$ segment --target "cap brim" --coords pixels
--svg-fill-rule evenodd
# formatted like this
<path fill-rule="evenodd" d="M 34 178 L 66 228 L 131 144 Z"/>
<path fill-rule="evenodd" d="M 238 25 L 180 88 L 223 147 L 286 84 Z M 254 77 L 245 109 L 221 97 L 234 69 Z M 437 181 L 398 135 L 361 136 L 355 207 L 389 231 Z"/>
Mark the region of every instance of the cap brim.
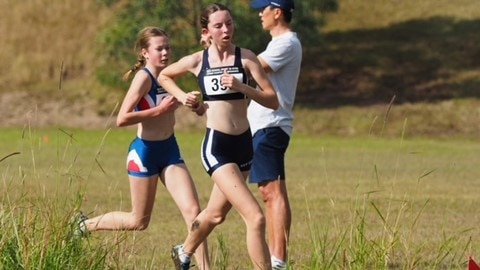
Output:
<path fill-rule="evenodd" d="M 255 0 L 250 3 L 250 6 L 255 9 L 262 9 L 268 6 L 269 4 L 270 6 L 270 1 L 262 0 Z"/>

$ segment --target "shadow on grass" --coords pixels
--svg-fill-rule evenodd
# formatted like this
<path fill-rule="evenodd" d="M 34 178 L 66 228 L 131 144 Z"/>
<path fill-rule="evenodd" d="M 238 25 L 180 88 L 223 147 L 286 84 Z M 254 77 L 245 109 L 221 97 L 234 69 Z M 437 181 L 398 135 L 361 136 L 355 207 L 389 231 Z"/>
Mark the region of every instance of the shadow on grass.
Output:
<path fill-rule="evenodd" d="M 322 44 L 318 47 L 304 52 L 304 60 L 297 95 L 298 103 L 310 107 L 334 107 L 348 104 L 360 106 L 381 103 L 388 103 L 395 94 L 397 103 L 414 102 L 430 102 L 454 98 L 480 98 L 480 36 L 480 20 L 458 20 L 448 17 L 433 17 L 429 19 L 407 21 L 384 28 L 328 33 L 324 35 Z"/>

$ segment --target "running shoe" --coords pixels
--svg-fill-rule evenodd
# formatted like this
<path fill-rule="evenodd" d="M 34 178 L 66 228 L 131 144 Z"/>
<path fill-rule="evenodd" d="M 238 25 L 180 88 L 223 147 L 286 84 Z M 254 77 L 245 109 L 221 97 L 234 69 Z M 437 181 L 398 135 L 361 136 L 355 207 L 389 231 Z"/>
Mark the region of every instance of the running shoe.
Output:
<path fill-rule="evenodd" d="M 86 226 L 86 222 L 85 221 L 89 218 L 80 211 L 76 216 L 74 219 L 74 225 L 73 223 L 74 229 L 73 227 L 74 231 L 73 232 L 75 237 L 83 237 L 87 236 L 89 232 Z"/>
<path fill-rule="evenodd" d="M 175 268 L 175 270 L 186 270 L 190 269 L 190 261 L 184 262 L 183 263 L 180 259 L 180 254 L 181 256 L 184 252 L 183 249 L 183 245 L 175 245 L 177 246 L 173 246 L 171 251 L 171 255 Z"/>

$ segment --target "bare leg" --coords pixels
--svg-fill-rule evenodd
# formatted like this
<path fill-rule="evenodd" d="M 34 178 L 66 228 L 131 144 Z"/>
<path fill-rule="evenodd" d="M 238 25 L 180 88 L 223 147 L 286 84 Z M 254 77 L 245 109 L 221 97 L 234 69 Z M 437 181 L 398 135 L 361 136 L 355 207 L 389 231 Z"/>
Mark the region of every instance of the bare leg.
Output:
<path fill-rule="evenodd" d="M 237 165 L 233 164 L 225 164 L 213 173 L 212 178 L 215 183 L 207 208 L 196 218 L 184 245 L 184 249 L 187 251 L 195 250 L 197 244 L 207 237 L 214 227 L 223 221 L 228 211 L 231 207 L 230 204 L 237 210 L 246 224 L 247 232 L 246 239 L 248 252 L 255 269 L 271 269 L 270 256 L 267 245 L 265 241 L 265 219 L 258 203 L 255 198 L 246 185 L 245 180 L 247 174 L 240 172 Z"/>
<path fill-rule="evenodd" d="M 158 179 L 158 175 L 155 175 L 148 178 L 142 178 L 129 176 L 131 195 L 131 202 L 132 208 L 131 212 L 115 211 L 111 212 L 89 219 L 85 221 L 88 231 L 107 230 L 143 230 L 147 228 L 149 224 L 154 203 Z"/>
<path fill-rule="evenodd" d="M 197 249 L 198 243 L 200 243 L 207 238 L 210 233 L 215 227 L 223 222 L 227 214 L 231 208 L 231 205 L 223 194 L 218 188 L 216 184 L 214 184 L 207 206 L 197 217 L 192 224 L 188 235 L 186 240 L 184 244 L 184 250 L 191 254 L 195 250 Z"/>
<path fill-rule="evenodd" d="M 174 200 L 184 219 L 188 229 L 189 229 L 194 220 L 200 212 L 200 207 L 197 192 L 191 176 L 185 164 L 179 164 L 177 165 L 169 166 L 164 171 L 161 176 L 162 181 Z M 208 253 L 207 241 L 205 239 L 198 247 L 195 252 L 195 258 L 199 269 L 206 270 L 210 270 L 210 263 Z"/>
<path fill-rule="evenodd" d="M 272 255 L 284 261 L 287 261 L 287 248 L 291 223 L 291 211 L 285 181 L 279 179 L 259 184 L 259 190 L 265 206 L 266 219 L 269 243 L 269 249 Z"/>

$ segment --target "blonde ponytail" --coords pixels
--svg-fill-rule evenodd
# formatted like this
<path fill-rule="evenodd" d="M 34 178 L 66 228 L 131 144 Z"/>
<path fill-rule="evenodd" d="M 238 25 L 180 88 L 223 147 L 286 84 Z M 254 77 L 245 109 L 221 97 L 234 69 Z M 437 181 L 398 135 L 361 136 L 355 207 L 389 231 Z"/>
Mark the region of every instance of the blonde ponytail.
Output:
<path fill-rule="evenodd" d="M 138 70 L 144 66 L 145 66 L 145 58 L 141 55 L 140 54 L 135 65 L 123 75 L 122 79 L 127 82 L 131 75 L 132 74 L 136 73 Z"/>

